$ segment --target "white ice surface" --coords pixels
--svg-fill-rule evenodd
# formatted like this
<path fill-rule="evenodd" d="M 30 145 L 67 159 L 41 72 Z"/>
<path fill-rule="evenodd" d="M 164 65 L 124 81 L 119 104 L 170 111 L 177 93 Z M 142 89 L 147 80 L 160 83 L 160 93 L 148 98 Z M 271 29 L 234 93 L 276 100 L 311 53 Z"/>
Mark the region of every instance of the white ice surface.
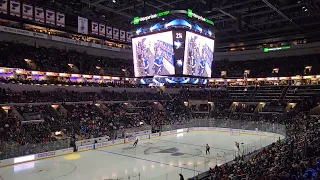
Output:
<path fill-rule="evenodd" d="M 193 177 L 196 174 L 203 172 L 216 165 L 232 160 L 235 154 L 234 145 L 236 141 L 244 143 L 242 150 L 254 150 L 271 143 L 278 139 L 268 137 L 249 135 L 232 136 L 230 133 L 222 132 L 191 132 L 178 135 L 171 135 L 153 139 L 140 141 L 137 147 L 133 148 L 131 143 L 119 145 L 62 156 L 1 168 L 0 169 L 0 180 L 96 180 L 119 179 L 143 180 L 172 180 L 179 179 L 179 173 L 183 174 L 185 178 Z M 211 148 L 211 155 L 205 155 L 205 145 L 208 143 Z"/>

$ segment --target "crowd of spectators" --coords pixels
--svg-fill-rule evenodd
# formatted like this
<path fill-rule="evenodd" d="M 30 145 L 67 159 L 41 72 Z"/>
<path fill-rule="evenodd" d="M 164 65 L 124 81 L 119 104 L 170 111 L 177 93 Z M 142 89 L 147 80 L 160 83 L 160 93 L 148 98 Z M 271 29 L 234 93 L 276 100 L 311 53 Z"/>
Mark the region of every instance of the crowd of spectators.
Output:
<path fill-rule="evenodd" d="M 29 70 L 35 70 L 51 72 L 62 72 L 82 74 L 107 75 L 124 76 L 128 77 L 133 75 L 133 65 L 131 60 L 113 59 L 105 57 L 93 56 L 86 53 L 80 52 L 73 50 L 66 51 L 53 48 L 39 47 L 32 46 L 20 43 L 8 42 L 2 41 L 0 44 L 0 67 L 21 68 Z M 315 75 L 320 73 L 319 68 L 320 62 L 318 58 L 319 54 L 311 54 L 309 55 L 300 56 L 278 57 L 265 59 L 242 61 L 235 63 L 227 61 L 229 60 L 214 61 L 213 68 L 212 77 L 221 77 L 221 71 L 227 71 L 227 77 L 244 77 L 244 70 L 251 70 L 247 77 L 265 77 L 284 76 L 307 75 Z M 280 70 L 274 70 L 275 68 Z"/>
<path fill-rule="evenodd" d="M 253 179 L 268 180 L 275 179 L 273 180 L 288 179 L 301 179 L 314 180 L 319 179 L 320 163 L 320 134 L 319 130 L 320 126 L 319 117 L 311 117 L 304 113 L 300 113 L 287 122 L 286 121 L 287 133 L 287 138 L 283 141 L 279 141 L 257 152 L 249 159 L 239 158 L 236 162 L 224 165 L 226 166 L 210 168 L 209 172 L 209 176 L 207 179 L 213 180 L 228 179 Z"/>
<path fill-rule="evenodd" d="M 320 74 L 319 68 L 320 60 L 317 58 L 320 54 L 309 54 L 311 55 L 297 56 L 291 56 L 277 57 L 264 59 L 241 61 L 234 63 L 234 61 L 223 60 L 219 61 L 214 61 L 212 75 L 212 77 L 221 77 L 221 71 L 227 71 L 227 77 L 244 77 L 244 70 L 250 70 L 248 77 L 280 77 L 284 76 L 307 75 L 311 75 L 309 74 L 315 75 Z M 308 66 L 313 68 L 311 70 L 304 68 Z M 279 69 L 279 71 L 274 71 L 275 67 Z"/>
<path fill-rule="evenodd" d="M 72 50 L 66 51 L 53 48 L 40 47 L 30 46 L 25 44 L 12 42 L 6 42 L 2 41 L 0 44 L 0 67 L 21 68 L 29 70 L 36 70 L 48 72 L 55 72 L 76 73 L 83 74 L 106 75 L 118 75 L 125 76 L 126 73 L 132 74 L 132 62 L 128 60 L 116 59 L 109 58 L 89 55 L 86 53 L 79 52 Z M 123 70 L 125 68 L 125 72 Z"/>
<path fill-rule="evenodd" d="M 185 101 L 189 99 L 197 100 L 197 94 L 206 94 L 205 96 L 199 95 L 199 100 L 214 100 L 214 117 L 222 118 L 231 117 L 232 96 L 228 95 L 228 91 L 224 89 L 211 91 L 207 90 L 200 91 L 184 90 L 177 94 L 170 94 L 163 92 L 127 92 L 103 91 L 99 93 L 90 92 L 69 92 L 65 90 L 50 92 L 30 91 L 16 92 L 9 89 L 1 89 L 0 94 L 2 104 L 19 102 L 24 104 L 14 104 L 7 114 L 1 112 L 0 129 L 0 134 L 2 146 L 8 148 L 8 144 L 29 145 L 56 141 L 54 131 L 62 131 L 65 135 L 70 137 L 75 136 L 79 139 L 85 139 L 106 136 L 113 138 L 116 130 L 127 129 L 148 125 L 155 126 L 173 124 L 182 124 L 189 120 L 192 114 L 189 108 L 185 106 Z M 294 177 L 298 179 L 304 176 L 311 176 L 306 171 L 313 172 L 315 164 L 318 160 L 319 148 L 319 119 L 313 118 L 303 113 L 303 106 L 314 107 L 315 103 L 303 101 L 296 111 L 300 113 L 290 118 L 277 114 L 267 113 L 256 116 L 253 113 L 258 104 L 241 104 L 235 109 L 236 113 L 231 118 L 238 119 L 283 123 L 287 125 L 288 138 L 284 141 L 278 142 L 256 153 L 252 159 L 242 159 L 234 164 L 214 168 L 210 170 L 210 179 L 223 179 L 227 177 L 248 177 L 252 179 L 278 179 Z M 30 153 L 35 151 L 37 147 L 31 148 Z M 270 104 L 279 105 L 277 101 Z M 310 89 L 306 89 L 310 94 Z M 0 152 L 4 152 L 3 147 Z"/>

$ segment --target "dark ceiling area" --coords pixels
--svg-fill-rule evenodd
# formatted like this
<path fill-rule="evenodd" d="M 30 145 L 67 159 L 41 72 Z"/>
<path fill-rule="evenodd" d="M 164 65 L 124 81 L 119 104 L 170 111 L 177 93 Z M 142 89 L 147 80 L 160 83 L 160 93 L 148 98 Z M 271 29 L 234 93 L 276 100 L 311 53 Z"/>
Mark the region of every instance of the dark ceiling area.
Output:
<path fill-rule="evenodd" d="M 236 43 L 252 41 L 264 39 L 274 39 L 285 36 L 289 36 L 312 37 L 320 34 L 320 0 L 67 0 L 28 0 L 31 2 L 47 7 L 54 7 L 68 13 L 73 13 L 81 15 L 88 18 L 108 23 L 117 27 L 132 31 L 135 28 L 130 23 L 134 16 L 144 16 L 166 10 L 181 9 L 191 9 L 196 13 L 215 22 L 213 29 L 217 41 L 220 45 L 228 43 Z"/>

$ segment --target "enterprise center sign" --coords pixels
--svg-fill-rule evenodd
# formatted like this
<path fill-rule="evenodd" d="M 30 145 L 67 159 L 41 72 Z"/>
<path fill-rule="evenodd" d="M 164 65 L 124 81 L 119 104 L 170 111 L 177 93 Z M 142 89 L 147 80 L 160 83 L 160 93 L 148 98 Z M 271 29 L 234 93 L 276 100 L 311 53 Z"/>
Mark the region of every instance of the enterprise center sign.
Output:
<path fill-rule="evenodd" d="M 184 10 L 179 10 L 165 11 L 154 14 L 148 15 L 150 16 L 140 17 L 134 17 L 134 18 L 131 23 L 135 25 L 139 24 L 141 22 L 146 21 L 157 18 L 170 14 L 187 14 L 188 16 L 188 17 L 197 19 L 197 20 L 205 22 L 209 24 L 214 25 L 214 22 L 197 14 L 193 13 L 191 9 L 186 10 L 188 11 Z"/>

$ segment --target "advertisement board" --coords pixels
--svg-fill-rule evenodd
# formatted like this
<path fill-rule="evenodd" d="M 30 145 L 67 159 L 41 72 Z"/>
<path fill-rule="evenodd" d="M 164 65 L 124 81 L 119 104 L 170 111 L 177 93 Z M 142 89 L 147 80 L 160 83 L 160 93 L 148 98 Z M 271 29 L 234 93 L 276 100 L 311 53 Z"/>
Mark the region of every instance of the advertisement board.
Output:
<path fill-rule="evenodd" d="M 132 46 L 134 65 L 135 77 L 153 76 L 160 75 L 175 75 L 174 61 L 173 40 L 172 31 L 165 32 L 133 38 L 132 39 Z"/>
<path fill-rule="evenodd" d="M 150 138 L 159 137 L 159 133 L 152 133 L 150 136 L 152 137 Z"/>
<path fill-rule="evenodd" d="M 42 158 L 52 156 L 53 156 L 57 153 L 54 151 L 50 151 L 52 152 L 46 152 L 37 154 L 37 158 Z"/>

